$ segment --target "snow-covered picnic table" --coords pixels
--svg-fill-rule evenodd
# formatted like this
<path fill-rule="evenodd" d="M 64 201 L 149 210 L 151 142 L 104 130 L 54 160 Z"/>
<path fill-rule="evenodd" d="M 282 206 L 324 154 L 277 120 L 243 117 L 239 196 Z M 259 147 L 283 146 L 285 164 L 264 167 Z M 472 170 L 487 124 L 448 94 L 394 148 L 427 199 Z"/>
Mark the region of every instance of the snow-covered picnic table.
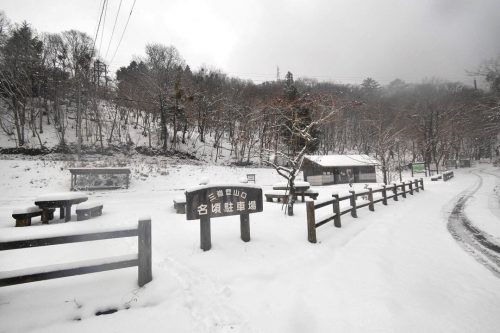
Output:
<path fill-rule="evenodd" d="M 302 182 L 298 181 L 299 182 L 294 182 L 294 185 L 296 192 L 303 192 L 309 189 L 310 187 L 310 183 L 306 182 Z M 273 185 L 273 190 L 289 190 L 289 186 L 288 183 L 284 182 L 280 183 L 277 183 Z"/>
<path fill-rule="evenodd" d="M 43 224 L 48 224 L 49 218 L 49 209 L 54 208 L 60 208 L 60 219 L 65 218 L 66 223 L 71 220 L 71 207 L 72 205 L 87 201 L 88 197 L 84 193 L 76 192 L 61 192 L 59 193 L 54 193 L 42 195 L 35 199 L 35 204 L 43 210 L 41 218 Z"/>
<path fill-rule="evenodd" d="M 318 197 L 318 192 L 311 190 L 310 189 L 310 183 L 306 182 L 300 182 L 300 181 L 294 183 L 295 191 L 295 197 L 300 196 L 301 196 L 302 200 L 303 203 L 304 201 L 304 197 L 307 196 L 312 198 L 315 199 Z M 274 192 L 274 194 L 276 194 L 281 191 L 285 195 L 284 191 L 288 192 L 289 188 L 288 183 L 284 182 L 282 183 L 278 183 L 273 185 L 273 190 L 275 191 L 266 192 L 266 194 L 269 193 Z"/>

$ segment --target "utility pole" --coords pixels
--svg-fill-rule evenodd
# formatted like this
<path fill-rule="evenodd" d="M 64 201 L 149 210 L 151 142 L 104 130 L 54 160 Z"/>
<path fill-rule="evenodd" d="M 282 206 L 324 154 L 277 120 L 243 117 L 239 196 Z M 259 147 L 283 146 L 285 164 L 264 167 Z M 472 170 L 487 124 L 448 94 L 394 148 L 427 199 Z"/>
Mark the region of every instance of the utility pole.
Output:
<path fill-rule="evenodd" d="M 104 74 L 105 85 L 107 86 L 107 74 L 108 70 L 107 65 L 99 60 L 96 60 L 94 64 L 94 84 L 96 85 L 96 89 L 100 87 L 100 79 L 102 74 Z"/>
<path fill-rule="evenodd" d="M 280 70 L 278 65 L 277 68 L 277 72 L 276 81 L 279 82 L 280 82 Z"/>
<path fill-rule="evenodd" d="M 105 85 L 107 89 L 107 84 L 108 82 L 107 77 L 107 73 L 108 69 L 106 64 L 104 63 L 103 62 L 104 68 L 104 73 Z"/>
<path fill-rule="evenodd" d="M 103 146 L 102 131 L 102 126 L 99 113 L 97 100 L 98 100 L 100 84 L 100 77 L 102 72 L 104 72 L 106 76 L 107 71 L 106 64 L 98 60 L 96 60 L 94 64 L 94 78 L 97 74 L 95 85 L 94 103 L 94 107 L 95 117 L 97 123 L 98 131 L 98 138 L 100 143 L 101 151 L 105 148 Z"/>

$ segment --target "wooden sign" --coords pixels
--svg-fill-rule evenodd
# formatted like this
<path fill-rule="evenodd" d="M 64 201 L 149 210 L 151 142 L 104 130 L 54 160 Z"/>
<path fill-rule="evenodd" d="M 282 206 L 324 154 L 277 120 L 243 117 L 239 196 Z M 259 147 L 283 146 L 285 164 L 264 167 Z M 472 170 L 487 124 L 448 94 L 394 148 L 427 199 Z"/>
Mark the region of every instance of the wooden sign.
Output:
<path fill-rule="evenodd" d="M 411 164 L 413 174 L 414 173 L 424 173 L 425 171 L 425 163 L 423 162 L 415 162 Z"/>
<path fill-rule="evenodd" d="M 194 220 L 203 217 L 208 217 L 213 218 L 234 215 L 249 214 L 263 211 L 262 194 L 262 189 L 258 187 L 246 186 L 206 186 L 200 188 L 186 191 L 186 208 L 187 220 Z"/>
<path fill-rule="evenodd" d="M 210 219 L 220 217 L 235 215 L 240 215 L 240 221 L 241 239 L 246 242 L 250 241 L 250 235 L 249 214 L 263 211 L 262 188 L 254 186 L 231 185 L 223 186 L 209 186 L 207 185 L 186 191 L 186 214 L 187 220 L 200 220 L 200 246 L 205 252 L 211 248 L 211 240 Z"/>

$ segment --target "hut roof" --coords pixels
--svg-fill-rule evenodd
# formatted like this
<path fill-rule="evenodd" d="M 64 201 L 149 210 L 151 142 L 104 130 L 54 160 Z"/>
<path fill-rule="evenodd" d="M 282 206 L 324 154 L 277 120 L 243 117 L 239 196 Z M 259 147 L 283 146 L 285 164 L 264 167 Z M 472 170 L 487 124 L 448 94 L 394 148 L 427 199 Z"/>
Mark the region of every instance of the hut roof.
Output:
<path fill-rule="evenodd" d="M 323 167 L 341 167 L 364 166 L 369 166 L 380 165 L 379 161 L 374 158 L 367 155 L 306 155 L 305 158 Z"/>

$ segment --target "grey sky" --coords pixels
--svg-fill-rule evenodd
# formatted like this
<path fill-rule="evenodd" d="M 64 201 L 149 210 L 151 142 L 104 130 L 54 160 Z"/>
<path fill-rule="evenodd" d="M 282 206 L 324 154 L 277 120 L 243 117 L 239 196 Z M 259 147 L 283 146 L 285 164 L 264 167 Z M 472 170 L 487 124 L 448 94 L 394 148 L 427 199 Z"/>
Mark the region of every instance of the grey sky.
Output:
<path fill-rule="evenodd" d="M 464 71 L 476 68 L 482 61 L 500 55 L 500 0 L 291 0 L 169 0 L 137 0 L 130 22 L 115 60 L 111 65 L 112 69 L 128 64 L 134 55 L 142 55 L 147 42 L 156 42 L 176 46 L 191 67 L 195 69 L 203 64 L 221 69 L 232 76 L 254 79 L 255 83 L 276 78 L 276 66 L 280 67 L 282 78 L 289 69 L 296 77 L 305 76 L 340 82 L 359 82 L 368 75 L 385 85 L 396 77 L 413 83 L 431 77 L 472 82 Z M 13 22 L 26 20 L 40 32 L 58 32 L 71 29 L 84 31 L 94 37 L 101 0 L 86 1 L 82 0 L 0 0 L 0 7 Z M 134 0 L 123 0 L 114 37 L 106 60 L 110 60 Z M 120 0 L 109 0 L 101 52 L 105 53 Z"/>

